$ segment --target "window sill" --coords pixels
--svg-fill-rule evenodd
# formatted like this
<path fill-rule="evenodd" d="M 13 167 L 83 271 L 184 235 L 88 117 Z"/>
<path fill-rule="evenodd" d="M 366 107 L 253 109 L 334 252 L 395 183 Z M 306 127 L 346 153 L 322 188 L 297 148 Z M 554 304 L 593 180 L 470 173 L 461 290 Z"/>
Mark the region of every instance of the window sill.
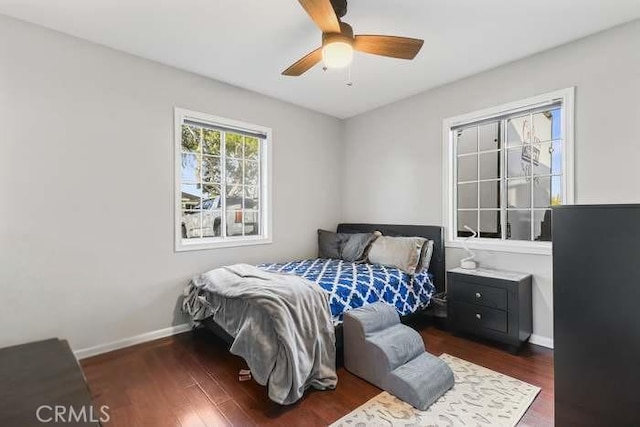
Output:
<path fill-rule="evenodd" d="M 494 241 L 491 239 L 474 239 L 466 241 L 467 247 L 472 250 L 481 250 L 501 252 L 551 256 L 552 254 L 552 242 L 535 242 L 513 241 Z M 447 241 L 445 245 L 448 248 L 464 248 L 461 240 L 455 240 L 451 241 Z"/>
<path fill-rule="evenodd" d="M 259 237 L 255 238 L 242 238 L 222 240 L 217 240 L 213 239 L 209 240 L 202 240 L 189 242 L 177 241 L 175 249 L 176 252 L 181 252 L 203 250 L 236 247 L 260 245 L 271 244 L 273 240 L 269 237 Z"/>

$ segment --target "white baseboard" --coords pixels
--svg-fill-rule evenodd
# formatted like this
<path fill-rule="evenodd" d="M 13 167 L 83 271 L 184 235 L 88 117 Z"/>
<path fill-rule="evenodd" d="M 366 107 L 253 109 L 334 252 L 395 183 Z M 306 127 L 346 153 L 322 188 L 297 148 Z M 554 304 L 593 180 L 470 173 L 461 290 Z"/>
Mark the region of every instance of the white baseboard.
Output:
<path fill-rule="evenodd" d="M 188 324 L 179 324 L 181 325 L 172 326 L 167 328 L 149 332 L 108 343 L 74 351 L 75 356 L 78 360 L 94 356 L 134 345 L 154 340 L 189 331 L 192 327 Z"/>
<path fill-rule="evenodd" d="M 192 327 L 186 323 L 134 336 L 104 344 L 74 351 L 75 356 L 78 360 L 87 358 L 112 351 L 154 340 L 189 331 Z M 554 345 L 553 339 L 533 334 L 530 337 L 529 342 L 533 344 L 553 349 Z"/>
<path fill-rule="evenodd" d="M 533 334 L 530 337 L 529 342 L 533 344 L 545 347 L 552 349 L 554 348 L 554 343 L 553 339 L 546 337 Z"/>

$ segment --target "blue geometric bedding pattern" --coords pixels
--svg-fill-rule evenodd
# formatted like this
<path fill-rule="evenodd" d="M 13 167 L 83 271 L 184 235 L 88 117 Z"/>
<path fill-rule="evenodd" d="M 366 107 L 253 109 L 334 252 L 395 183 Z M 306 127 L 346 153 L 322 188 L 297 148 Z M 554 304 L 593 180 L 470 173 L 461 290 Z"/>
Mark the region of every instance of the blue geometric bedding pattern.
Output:
<path fill-rule="evenodd" d="M 375 264 L 358 264 L 335 259 L 310 259 L 284 263 L 262 264 L 257 267 L 268 271 L 294 274 L 316 283 L 329 294 L 330 309 L 335 324 L 340 323 L 344 312 L 361 306 L 379 301 L 383 301 L 390 305 L 394 306 L 400 315 L 407 315 L 415 312 L 427 306 L 434 292 L 435 288 L 431 280 L 431 274 L 425 272 L 412 276 L 398 269 Z"/>

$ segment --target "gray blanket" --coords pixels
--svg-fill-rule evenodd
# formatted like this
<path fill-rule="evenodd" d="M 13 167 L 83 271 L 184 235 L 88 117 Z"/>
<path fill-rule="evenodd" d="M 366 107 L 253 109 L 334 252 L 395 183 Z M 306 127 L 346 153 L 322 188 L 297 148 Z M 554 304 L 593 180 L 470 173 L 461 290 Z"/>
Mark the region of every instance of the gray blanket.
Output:
<path fill-rule="evenodd" d="M 334 389 L 338 381 L 335 368 L 335 334 L 326 295 L 319 286 L 295 275 L 279 274 L 264 271 L 250 265 L 238 264 L 213 270 L 194 278 L 185 290 L 183 309 L 196 323 L 210 316 L 235 339 L 229 351 L 245 359 L 255 380 L 262 385 L 268 385 L 269 398 L 280 404 L 290 404 L 298 401 L 309 386 L 319 389 Z"/>

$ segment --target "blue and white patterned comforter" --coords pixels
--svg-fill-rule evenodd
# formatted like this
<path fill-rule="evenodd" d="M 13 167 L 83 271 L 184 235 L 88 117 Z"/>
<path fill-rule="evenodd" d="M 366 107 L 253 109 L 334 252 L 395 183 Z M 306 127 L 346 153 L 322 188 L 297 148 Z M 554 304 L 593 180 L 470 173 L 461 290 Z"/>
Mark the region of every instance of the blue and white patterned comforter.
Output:
<path fill-rule="evenodd" d="M 429 273 L 425 272 L 412 276 L 398 269 L 375 264 L 357 264 L 334 259 L 310 259 L 285 263 L 263 264 L 257 267 L 268 271 L 294 274 L 316 283 L 329 294 L 329 300 L 332 317 L 335 323 L 341 323 L 343 312 L 368 304 L 381 301 L 394 306 L 400 315 L 407 315 L 415 312 L 427 306 L 435 289 Z"/>

